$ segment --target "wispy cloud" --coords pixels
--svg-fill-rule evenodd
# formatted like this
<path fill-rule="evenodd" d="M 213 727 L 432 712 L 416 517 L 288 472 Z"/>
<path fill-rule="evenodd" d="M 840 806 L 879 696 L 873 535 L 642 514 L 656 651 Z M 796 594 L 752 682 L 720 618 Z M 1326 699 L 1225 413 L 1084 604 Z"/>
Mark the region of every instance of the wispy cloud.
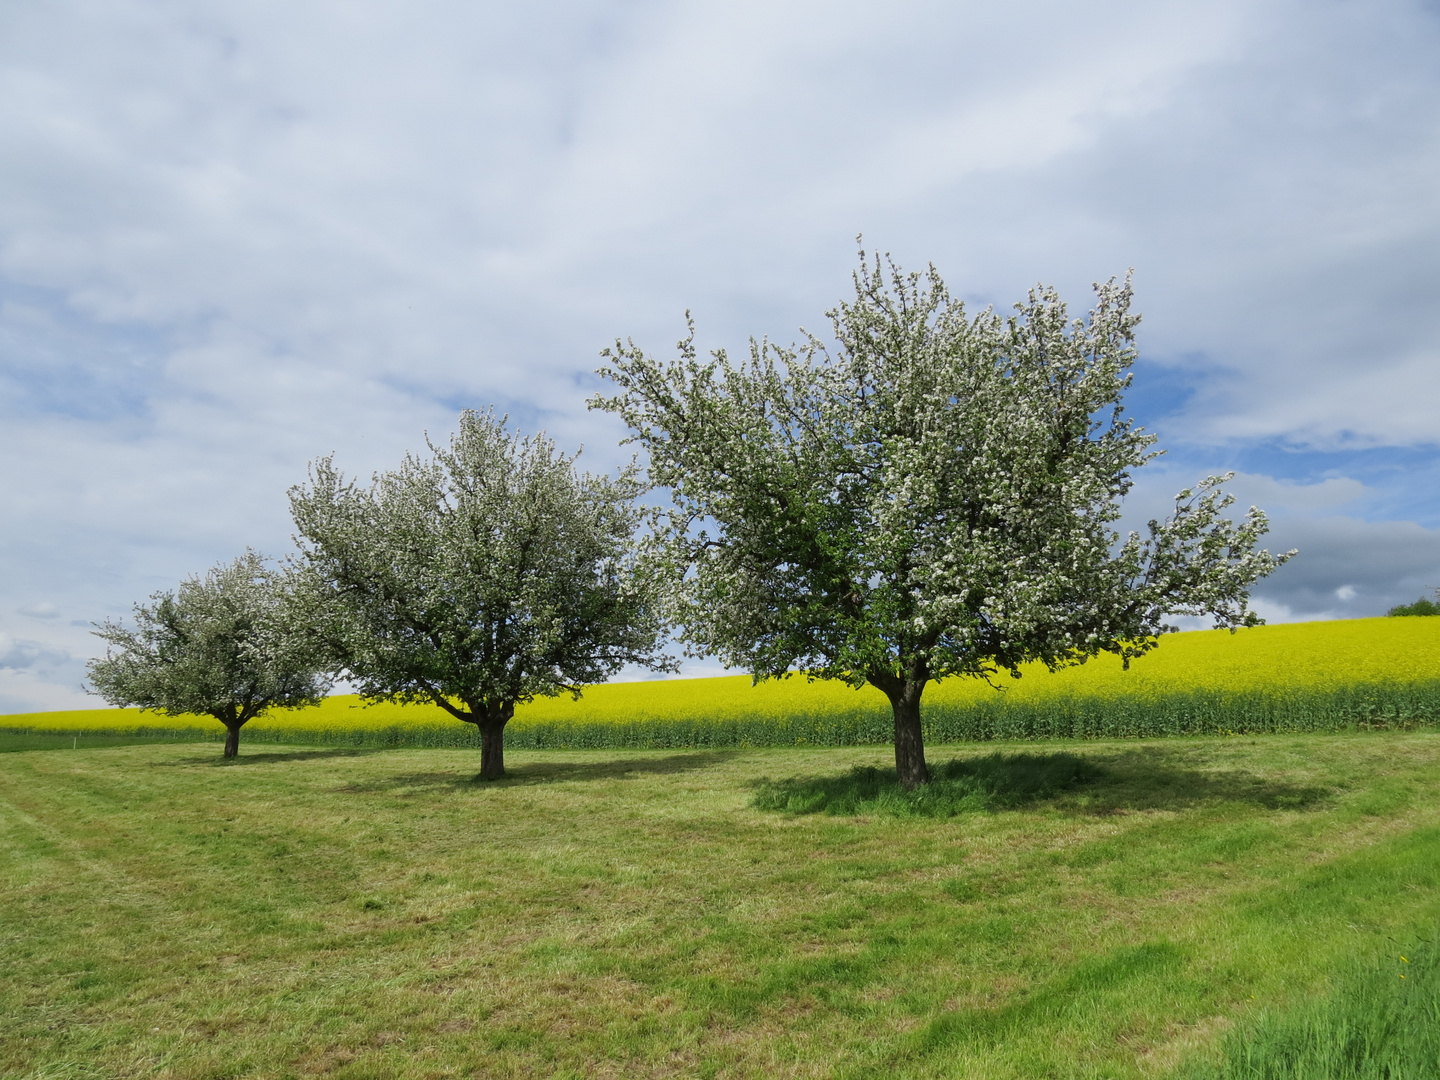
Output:
<path fill-rule="evenodd" d="M 66 663 L 70 658 L 66 651 L 35 640 L 18 640 L 0 633 L 0 667 L 16 671 L 37 668 L 54 668 Z"/>

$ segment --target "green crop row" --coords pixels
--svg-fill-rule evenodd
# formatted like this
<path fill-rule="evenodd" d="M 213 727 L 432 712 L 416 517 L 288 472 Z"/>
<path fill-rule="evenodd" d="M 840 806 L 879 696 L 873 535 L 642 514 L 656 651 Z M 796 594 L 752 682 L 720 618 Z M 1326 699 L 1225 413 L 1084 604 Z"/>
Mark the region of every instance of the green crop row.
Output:
<path fill-rule="evenodd" d="M 1383 728 L 1413 728 L 1440 723 L 1440 680 L 1410 685 L 1376 685 L 1282 693 L 1199 691 L 1143 699 L 1076 697 L 1031 701 L 1004 696 L 961 703 L 940 700 L 923 708 L 926 739 L 931 742 L 1110 738 L 1315 732 Z M 891 741 L 891 720 L 886 709 L 865 707 L 842 710 L 797 711 L 789 715 L 694 717 L 516 722 L 506 731 L 506 746 L 515 749 L 685 748 L 812 745 L 823 746 L 882 745 Z M 259 725 L 245 730 L 245 743 L 369 747 L 465 747 L 479 745 L 476 728 L 454 721 L 383 726 L 288 727 Z M 143 739 L 220 739 L 224 731 L 218 726 L 149 726 L 88 730 L 86 736 L 123 735 Z M 48 730 L 39 724 L 0 729 L 12 734 L 42 734 Z"/>

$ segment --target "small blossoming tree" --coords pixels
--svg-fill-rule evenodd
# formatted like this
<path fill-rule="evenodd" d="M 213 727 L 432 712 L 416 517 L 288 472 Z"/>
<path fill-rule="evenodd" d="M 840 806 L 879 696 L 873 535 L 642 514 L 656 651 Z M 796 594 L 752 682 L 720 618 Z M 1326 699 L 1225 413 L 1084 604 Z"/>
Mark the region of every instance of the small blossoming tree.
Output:
<path fill-rule="evenodd" d="M 397 470 L 377 474 L 367 487 L 346 479 L 327 457 L 312 466 L 310 482 L 290 491 L 310 625 L 339 668 L 367 700 L 430 702 L 480 730 L 482 780 L 504 776 L 503 736 L 517 704 L 605 680 L 627 664 L 673 669 L 660 647 L 664 632 L 657 583 L 639 549 L 645 514 L 634 500 L 641 487 L 632 467 L 611 478 L 582 472 L 543 435 L 526 439 L 507 431 L 502 417 L 466 411 L 448 446 L 431 445 L 429 457 L 408 456 Z"/>
<path fill-rule="evenodd" d="M 176 591 L 156 593 L 149 604 L 136 604 L 133 629 L 109 620 L 94 632 L 108 644 L 106 656 L 90 661 L 88 672 L 92 688 L 114 706 L 136 706 L 168 715 L 207 714 L 226 726 L 225 759 L 237 756 L 241 727 L 273 708 L 297 708 L 319 703 L 330 689 L 323 658 L 293 620 L 293 579 L 268 567 L 262 557 L 253 551 L 200 577 L 187 578 Z"/>

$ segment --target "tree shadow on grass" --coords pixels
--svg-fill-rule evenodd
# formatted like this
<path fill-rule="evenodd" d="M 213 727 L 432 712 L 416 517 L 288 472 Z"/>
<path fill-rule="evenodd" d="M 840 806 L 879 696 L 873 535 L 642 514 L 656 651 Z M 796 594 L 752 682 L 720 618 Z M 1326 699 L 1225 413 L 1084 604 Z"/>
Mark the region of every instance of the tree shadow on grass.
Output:
<path fill-rule="evenodd" d="M 1061 812 L 1091 815 L 1140 810 L 1172 810 L 1225 802 L 1240 802 L 1272 809 L 1310 809 L 1334 794 L 1328 788 L 1294 785 L 1237 770 L 1207 771 L 1167 762 L 1165 751 L 1145 749 L 1110 755 L 1003 753 L 956 759 L 932 768 L 932 783 L 907 791 L 899 785 L 895 770 L 860 765 L 843 774 L 760 781 L 752 801 L 754 808 L 793 814 L 870 815 L 949 818 L 964 813 L 1020 809 L 1044 803 Z"/>
<path fill-rule="evenodd" d="M 196 765 L 208 765 L 216 767 L 233 768 L 261 764 L 365 756 L 383 752 L 389 748 L 342 747 L 323 749 L 299 749 L 291 751 L 247 752 L 242 748 L 239 756 L 229 759 L 223 758 L 220 743 L 209 743 L 214 749 L 212 753 L 152 763 L 154 767 L 172 767 Z"/>
<path fill-rule="evenodd" d="M 740 751 L 708 750 L 685 753 L 673 753 L 655 757 L 614 759 L 602 761 L 531 761 L 508 771 L 506 782 L 537 783 L 560 781 L 585 781 L 636 778 L 645 775 L 669 775 L 709 768 L 733 759 Z"/>
<path fill-rule="evenodd" d="M 893 816 L 950 817 L 961 813 L 1024 807 L 1098 780 L 1102 774 L 1093 764 L 1076 755 L 1065 752 L 1048 754 L 994 754 L 933 765 L 931 782 L 909 790 L 900 787 L 895 769 L 859 765 L 840 775 L 759 781 L 751 804 L 758 809 L 800 814 L 822 813 L 839 816 L 880 813 Z"/>
<path fill-rule="evenodd" d="M 593 781 L 635 779 L 647 775 L 664 775 L 677 774 L 715 766 L 735 756 L 736 751 L 704 751 L 643 758 L 631 757 L 598 761 L 533 761 L 507 769 L 506 776 L 498 781 L 485 781 L 474 775 L 458 775 L 453 772 L 407 773 L 344 785 L 340 790 L 346 792 L 378 792 L 426 788 L 502 788 L 570 781 Z"/>
<path fill-rule="evenodd" d="M 1060 801 L 1065 808 L 1089 814 L 1152 810 L 1176 810 L 1223 803 L 1239 803 L 1274 810 L 1308 810 L 1328 804 L 1336 793 L 1332 787 L 1299 784 L 1239 769 L 1203 769 L 1175 760 L 1174 751 L 1162 746 L 1146 746 L 1090 757 L 1101 776 L 1097 782 Z"/>

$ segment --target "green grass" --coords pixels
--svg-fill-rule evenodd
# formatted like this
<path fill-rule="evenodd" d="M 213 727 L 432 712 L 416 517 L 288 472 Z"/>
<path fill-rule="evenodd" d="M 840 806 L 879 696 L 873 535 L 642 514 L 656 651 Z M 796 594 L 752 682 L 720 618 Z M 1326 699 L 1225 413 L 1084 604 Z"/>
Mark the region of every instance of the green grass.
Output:
<path fill-rule="evenodd" d="M 202 730 L 168 731 L 152 734 L 132 732 L 111 733 L 80 730 L 67 732 L 41 731 L 8 731 L 0 728 L 0 753 L 35 750 L 86 750 L 106 747 L 205 742 L 218 742 L 224 736 Z"/>
<path fill-rule="evenodd" d="M 512 751 L 510 780 L 477 784 L 478 755 L 468 751 L 254 748 L 226 765 L 209 745 L 148 745 L 0 754 L 0 1077 L 985 1077 L 1153 1077 L 1220 1052 L 1226 1033 L 1330 992 L 1331 973 L 1440 918 L 1440 734 L 1423 731 L 1224 739 L 931 748 L 957 793 L 939 817 L 882 804 L 888 750 Z M 824 791 L 826 805 L 768 809 L 766 791 Z"/>
<path fill-rule="evenodd" d="M 1225 1037 L 1218 1059 L 1196 1063 L 1183 1072 L 1184 1080 L 1431 1080 L 1440 1076 L 1440 954 L 1433 937 L 1411 943 L 1393 942 L 1388 952 L 1365 960 L 1351 960 L 1337 973 L 1332 991 L 1284 1010 L 1266 1012 Z"/>

